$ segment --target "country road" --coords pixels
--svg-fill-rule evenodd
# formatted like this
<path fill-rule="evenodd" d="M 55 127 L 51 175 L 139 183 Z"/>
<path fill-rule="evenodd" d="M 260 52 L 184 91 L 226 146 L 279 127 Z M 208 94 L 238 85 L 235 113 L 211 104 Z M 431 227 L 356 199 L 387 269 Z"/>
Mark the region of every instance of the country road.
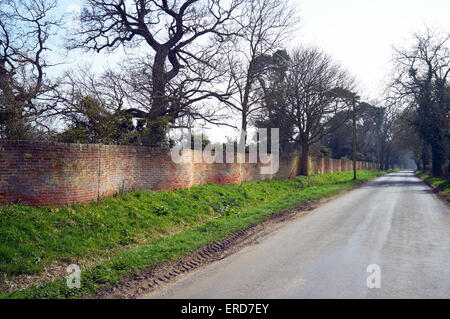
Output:
<path fill-rule="evenodd" d="M 450 208 L 410 171 L 403 171 L 380 177 L 321 206 L 304 217 L 298 218 L 225 259 L 188 274 L 171 284 L 141 298 L 450 298 Z M 370 274 L 366 268 L 373 263 L 380 267 L 380 288 L 368 288 L 366 282 Z"/>

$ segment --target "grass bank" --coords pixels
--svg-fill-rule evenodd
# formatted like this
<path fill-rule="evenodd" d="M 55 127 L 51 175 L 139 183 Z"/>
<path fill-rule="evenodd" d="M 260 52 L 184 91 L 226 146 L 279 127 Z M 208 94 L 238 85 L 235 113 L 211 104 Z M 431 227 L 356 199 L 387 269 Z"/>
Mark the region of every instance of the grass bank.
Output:
<path fill-rule="evenodd" d="M 223 240 L 232 233 L 259 222 L 272 213 L 311 200 L 333 195 L 387 172 L 369 171 L 359 171 L 357 181 L 352 180 L 352 172 L 297 177 L 291 179 L 247 182 L 241 185 L 222 185 L 210 184 L 172 191 L 141 191 L 113 196 L 96 203 L 57 208 L 47 207 L 35 208 L 18 205 L 0 205 L 0 273 L 10 278 L 21 274 L 38 273 L 53 261 L 70 260 L 66 265 L 86 256 L 101 256 L 108 254 L 111 258 L 83 270 L 80 289 L 69 289 L 64 278 L 5 295 L 1 298 L 69 298 L 94 297 L 99 288 L 117 285 L 121 277 L 153 266 L 164 261 L 176 259 L 214 241 Z M 137 248 L 122 249 L 133 243 Z"/>
<path fill-rule="evenodd" d="M 438 178 L 424 173 L 420 171 L 416 171 L 415 174 L 420 178 L 430 185 L 449 201 L 450 201 L 450 181 L 448 180 Z"/>

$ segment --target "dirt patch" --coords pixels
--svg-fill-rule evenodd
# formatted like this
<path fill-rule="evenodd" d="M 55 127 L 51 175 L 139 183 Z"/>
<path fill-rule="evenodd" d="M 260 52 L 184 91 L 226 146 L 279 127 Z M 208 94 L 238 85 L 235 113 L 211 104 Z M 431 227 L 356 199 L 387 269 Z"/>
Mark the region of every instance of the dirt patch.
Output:
<path fill-rule="evenodd" d="M 12 293 L 13 291 L 25 289 L 33 285 L 38 285 L 44 282 L 54 280 L 55 278 L 62 277 L 67 275 L 66 271 L 66 267 L 73 262 L 65 263 L 60 261 L 56 261 L 47 267 L 46 267 L 44 271 L 36 275 L 21 275 L 10 279 L 6 279 L 6 273 L 4 278 L 0 280 L 0 293 L 5 294 Z"/>
<path fill-rule="evenodd" d="M 132 245 L 123 246 L 113 249 L 108 249 L 106 254 L 110 256 L 90 256 L 82 258 L 77 257 L 65 258 L 53 261 L 50 265 L 46 266 L 43 271 L 37 274 L 23 275 L 19 275 L 9 279 L 5 277 L 0 280 L 0 293 L 5 294 L 12 293 L 13 291 L 26 289 L 32 286 L 38 286 L 45 282 L 52 281 L 59 278 L 62 278 L 68 275 L 67 268 L 70 264 L 77 264 L 83 270 L 104 261 L 108 260 L 112 254 L 116 253 L 122 250 L 131 249 L 138 247 L 137 243 Z"/>
<path fill-rule="evenodd" d="M 79 265 L 82 271 L 98 264 L 110 260 L 113 255 L 122 251 L 134 249 L 140 246 L 147 244 L 147 240 L 127 245 L 119 245 L 113 248 L 107 248 L 103 254 L 83 257 L 77 257 L 65 258 L 53 261 L 50 265 L 46 266 L 43 271 L 37 274 L 23 275 L 18 275 L 8 279 L 6 275 L 2 278 L 0 278 L 0 294 L 8 294 L 18 290 L 23 290 L 33 286 L 38 286 L 46 282 L 67 276 L 67 267 L 71 264 Z M 186 231 L 192 228 L 192 226 L 177 230 L 173 230 L 166 234 L 162 234 L 151 238 L 154 239 L 172 236 L 181 232 Z"/>

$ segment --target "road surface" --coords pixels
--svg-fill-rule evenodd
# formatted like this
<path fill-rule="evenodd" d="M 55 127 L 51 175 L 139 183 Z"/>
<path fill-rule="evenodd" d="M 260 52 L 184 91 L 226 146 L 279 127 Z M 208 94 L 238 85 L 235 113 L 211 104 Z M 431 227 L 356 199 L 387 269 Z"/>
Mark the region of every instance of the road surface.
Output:
<path fill-rule="evenodd" d="M 238 252 L 220 261 L 181 277 L 178 281 L 142 297 L 147 298 L 450 298 L 450 210 L 429 188 L 408 170 L 383 176 L 337 198 L 316 209 L 310 214 L 297 219 Z M 368 288 L 367 280 L 370 275 L 369 284 L 373 288 Z M 371 264 L 376 264 L 373 268 L 367 269 Z"/>

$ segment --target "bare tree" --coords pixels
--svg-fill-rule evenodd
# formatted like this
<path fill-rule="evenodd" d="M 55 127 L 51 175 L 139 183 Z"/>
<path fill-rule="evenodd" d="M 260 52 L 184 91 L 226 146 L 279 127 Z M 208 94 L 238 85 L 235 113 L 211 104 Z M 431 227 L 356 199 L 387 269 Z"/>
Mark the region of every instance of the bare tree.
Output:
<path fill-rule="evenodd" d="M 420 136 L 426 144 L 431 145 L 432 157 L 432 166 L 433 174 L 441 176 L 443 165 L 448 158 L 447 149 L 448 139 L 445 134 L 445 129 L 449 127 L 449 112 L 448 81 L 450 74 L 450 34 L 437 32 L 427 28 L 423 33 L 417 33 L 413 35 L 414 43 L 410 49 L 396 49 L 394 58 L 395 66 L 395 72 L 388 88 L 390 98 L 396 103 L 400 102 L 404 105 L 411 106 L 417 113 L 415 125 Z"/>
<path fill-rule="evenodd" d="M 228 125 L 225 121 L 224 115 L 219 112 L 220 108 L 218 103 L 214 103 L 213 99 L 221 101 L 227 99 L 231 93 L 227 91 L 230 87 L 222 84 L 226 75 L 226 70 L 221 68 L 220 53 L 215 57 L 216 51 L 211 50 L 203 53 L 212 55 L 209 59 L 208 65 L 201 63 L 191 63 L 181 70 L 178 75 L 167 85 L 166 92 L 169 103 L 168 111 L 176 114 L 170 124 L 169 128 L 176 128 L 185 127 L 186 119 L 202 121 L 217 125 Z M 108 79 L 106 86 L 110 88 L 112 92 L 124 92 L 126 99 L 126 106 L 121 109 L 132 109 L 135 116 L 145 118 L 147 113 L 151 112 L 153 99 L 152 72 L 152 60 L 150 56 L 128 58 L 116 71 L 110 70 L 105 73 L 102 78 Z M 225 88 L 224 92 L 219 89 L 221 85 Z"/>
<path fill-rule="evenodd" d="M 214 67 L 211 63 L 218 46 L 237 33 L 235 21 L 238 8 L 244 0 L 232 0 L 228 1 L 210 0 L 162 1 L 150 0 L 115 0 L 111 1 L 95 0 L 87 0 L 81 15 L 81 27 L 74 35 L 68 44 L 68 48 L 77 48 L 92 49 L 98 52 L 105 50 L 113 50 L 121 45 L 136 46 L 143 43 L 152 50 L 153 60 L 149 66 L 151 70 L 150 94 L 151 102 L 151 108 L 131 108 L 127 110 L 135 117 L 153 120 L 164 117 L 171 123 L 181 114 L 179 100 L 171 101 L 168 91 L 169 87 L 183 70 L 195 64 L 205 67 Z M 204 98 L 217 97 L 213 92 L 193 98 L 198 101 Z"/>
<path fill-rule="evenodd" d="M 46 71 L 51 65 L 45 58 L 45 53 L 49 48 L 47 44 L 50 37 L 54 35 L 55 27 L 60 26 L 60 21 L 49 15 L 50 11 L 56 6 L 56 1 L 40 0 L 33 0 L 19 1 L 11 0 L 0 3 L 0 137 L 12 139 L 24 139 L 33 138 L 29 134 L 33 127 L 46 127 L 45 120 L 49 113 L 55 112 L 56 104 L 52 92 L 56 86 L 46 76 Z"/>
<path fill-rule="evenodd" d="M 243 7 L 243 13 L 237 21 L 240 27 L 240 34 L 232 44 L 227 57 L 231 82 L 229 83 L 236 89 L 236 94 L 233 98 L 226 101 L 231 108 L 239 112 L 241 116 L 241 130 L 246 132 L 249 119 L 253 114 L 263 107 L 261 103 L 261 91 L 257 87 L 259 77 L 266 72 L 267 64 L 260 63 L 265 57 L 269 56 L 278 50 L 284 41 L 295 27 L 298 21 L 294 8 L 285 0 L 248 0 Z"/>
<path fill-rule="evenodd" d="M 205 107 L 196 101 L 209 101 L 206 95 L 211 94 L 205 88 L 206 84 L 212 83 L 216 80 L 212 74 L 218 77 L 216 70 L 205 68 L 197 71 L 197 77 L 193 76 L 192 71 L 182 70 L 178 76 L 169 84 L 167 89 L 170 107 L 178 107 L 177 118 L 170 124 L 164 116 L 151 120 L 145 118 L 145 113 L 151 110 L 152 93 L 151 78 L 151 60 L 145 56 L 129 56 L 114 68 L 110 68 L 100 74 L 93 72 L 89 64 L 79 65 L 76 69 L 65 72 L 57 92 L 62 110 L 59 117 L 67 132 L 63 136 L 64 141 L 92 142 L 109 144 L 113 143 L 158 146 L 168 146 L 170 141 L 167 134 L 169 128 L 183 128 L 192 125 L 192 121 L 204 121 L 209 123 L 226 125 L 223 116 L 219 111 L 221 107 L 216 103 L 211 106 Z M 128 109 L 134 109 L 143 114 L 142 118 L 138 118 L 136 128 L 130 127 L 128 119 L 132 117 Z M 110 123 L 128 127 L 131 134 L 126 134 L 125 129 L 106 129 L 104 123 L 99 122 Z M 122 134 L 115 134 L 118 130 Z"/>
<path fill-rule="evenodd" d="M 354 87 L 353 80 L 340 65 L 332 61 L 331 57 L 319 49 L 313 48 L 300 48 L 292 51 L 287 80 L 285 115 L 292 123 L 294 130 L 290 138 L 302 147 L 301 159 L 301 174 L 308 175 L 308 163 L 309 147 L 338 128 L 348 119 L 351 103 L 354 96 Z M 343 111 L 347 116 L 342 116 L 340 121 L 336 121 L 335 115 Z"/>
<path fill-rule="evenodd" d="M 54 134 L 56 140 L 64 142 L 91 143 L 116 144 L 130 144 L 123 137 L 116 134 L 120 125 L 132 130 L 134 126 L 131 120 L 131 116 L 120 112 L 121 107 L 124 103 L 125 95 L 120 90 L 120 83 L 116 83 L 109 77 L 102 77 L 92 72 L 89 65 L 81 65 L 74 69 L 65 72 L 59 87 L 55 91 L 57 95 L 61 110 L 57 117 L 54 117 L 54 121 L 59 121 L 58 130 Z M 126 121 L 128 125 L 123 125 Z"/>

